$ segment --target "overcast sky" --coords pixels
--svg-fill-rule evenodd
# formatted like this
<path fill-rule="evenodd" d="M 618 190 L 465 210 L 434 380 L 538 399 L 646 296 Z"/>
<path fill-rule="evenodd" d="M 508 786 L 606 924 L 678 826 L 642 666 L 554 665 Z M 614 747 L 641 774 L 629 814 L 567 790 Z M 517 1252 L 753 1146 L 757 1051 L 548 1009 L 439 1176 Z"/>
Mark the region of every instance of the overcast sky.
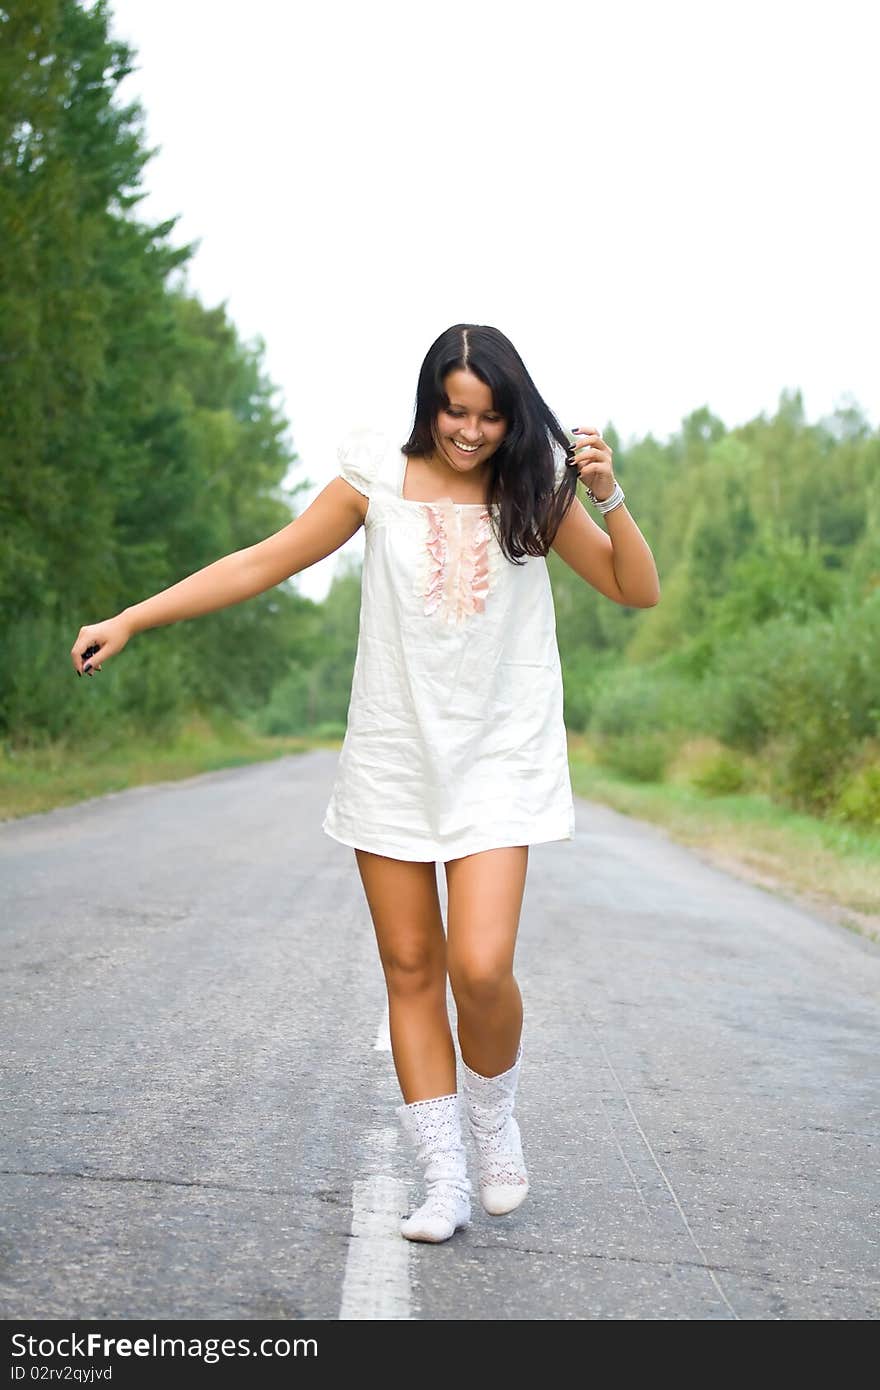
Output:
<path fill-rule="evenodd" d="M 854 398 L 876 426 L 878 369 L 877 62 L 880 8 L 875 3 L 731 0 L 726 3 L 518 0 L 344 0 L 114 0 L 112 32 L 134 44 L 138 67 L 120 93 L 145 105 L 148 144 L 162 148 L 145 169 L 141 218 L 180 217 L 172 240 L 201 242 L 188 271 L 188 285 L 210 307 L 224 301 L 243 339 L 260 335 L 301 462 L 294 475 L 314 483 L 306 501 L 336 473 L 337 440 L 353 425 L 371 422 L 403 441 L 409 432 L 419 365 L 437 334 L 459 320 L 492 324 L 510 337 L 563 426 L 614 424 L 624 439 L 650 432 L 665 439 L 691 410 L 706 404 L 730 427 L 775 408 L 782 388 L 801 388 L 811 421 Z M 300 576 L 302 591 L 320 598 L 332 574 L 334 557 Z"/>

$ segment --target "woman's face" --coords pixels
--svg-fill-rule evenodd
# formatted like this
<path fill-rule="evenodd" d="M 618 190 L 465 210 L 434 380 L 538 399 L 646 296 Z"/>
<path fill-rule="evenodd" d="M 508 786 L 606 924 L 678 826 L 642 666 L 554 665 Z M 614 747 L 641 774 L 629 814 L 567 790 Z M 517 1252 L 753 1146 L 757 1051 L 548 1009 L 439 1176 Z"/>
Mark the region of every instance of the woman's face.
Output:
<path fill-rule="evenodd" d="M 442 458 L 460 472 L 473 471 L 488 460 L 501 444 L 507 429 L 507 420 L 493 408 L 492 394 L 488 386 L 472 373 L 463 369 L 457 369 L 447 374 L 443 384 L 449 400 L 448 408 L 438 411 L 434 427 L 435 439 Z"/>

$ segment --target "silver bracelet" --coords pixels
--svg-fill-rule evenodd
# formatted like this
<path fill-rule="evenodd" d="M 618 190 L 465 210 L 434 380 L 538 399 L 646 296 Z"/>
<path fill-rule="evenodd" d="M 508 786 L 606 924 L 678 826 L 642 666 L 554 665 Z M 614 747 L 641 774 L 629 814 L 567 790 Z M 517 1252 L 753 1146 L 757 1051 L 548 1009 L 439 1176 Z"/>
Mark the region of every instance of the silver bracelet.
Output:
<path fill-rule="evenodd" d="M 601 513 L 605 514 L 620 505 L 625 499 L 625 494 L 619 483 L 615 480 L 615 487 L 611 495 L 606 499 L 599 501 L 588 486 L 586 490 L 590 499 Z"/>

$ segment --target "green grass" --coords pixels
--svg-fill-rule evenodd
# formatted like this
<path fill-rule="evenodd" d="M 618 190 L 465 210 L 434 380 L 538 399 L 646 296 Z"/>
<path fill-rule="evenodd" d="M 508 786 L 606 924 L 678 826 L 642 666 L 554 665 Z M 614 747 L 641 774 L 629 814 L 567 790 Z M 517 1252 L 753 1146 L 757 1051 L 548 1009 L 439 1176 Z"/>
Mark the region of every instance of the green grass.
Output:
<path fill-rule="evenodd" d="M 109 745 L 104 744 L 66 746 L 60 743 L 32 749 L 4 750 L 0 756 L 0 820 L 10 820 L 144 784 L 189 777 L 201 773 L 263 761 L 321 746 L 339 747 L 339 740 L 301 737 L 262 737 L 235 721 L 210 721 L 192 718 L 174 738 L 150 740 L 138 735 Z"/>
<path fill-rule="evenodd" d="M 712 795 L 680 782 L 646 783 L 630 781 L 597 764 L 585 739 L 571 734 L 569 744 L 572 781 L 575 793 L 663 827 L 676 841 L 703 852 L 709 860 L 735 873 L 831 915 L 836 920 L 880 941 L 880 834 L 794 812 L 755 792 Z"/>

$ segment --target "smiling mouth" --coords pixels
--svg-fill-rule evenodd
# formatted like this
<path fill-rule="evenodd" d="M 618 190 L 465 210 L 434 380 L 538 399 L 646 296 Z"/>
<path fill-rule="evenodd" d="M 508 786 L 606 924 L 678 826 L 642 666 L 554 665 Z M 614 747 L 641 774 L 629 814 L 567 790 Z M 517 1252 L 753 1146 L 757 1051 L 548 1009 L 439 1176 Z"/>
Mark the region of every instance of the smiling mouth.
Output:
<path fill-rule="evenodd" d="M 459 451 L 465 454 L 472 454 L 477 452 L 483 445 L 471 446 L 465 446 L 458 441 L 453 439 L 452 442 Z"/>

